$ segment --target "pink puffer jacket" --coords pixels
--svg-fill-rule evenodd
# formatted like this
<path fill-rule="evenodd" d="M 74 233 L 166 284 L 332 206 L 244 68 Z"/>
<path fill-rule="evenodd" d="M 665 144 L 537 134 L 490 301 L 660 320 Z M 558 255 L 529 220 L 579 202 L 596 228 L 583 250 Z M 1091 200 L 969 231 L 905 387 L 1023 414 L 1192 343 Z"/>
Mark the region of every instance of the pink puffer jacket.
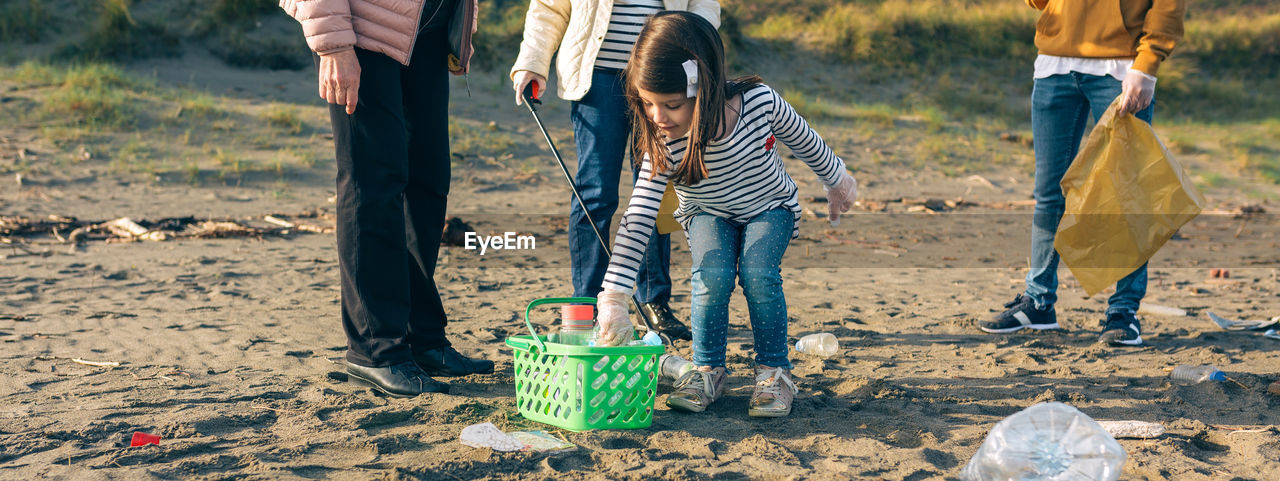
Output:
<path fill-rule="evenodd" d="M 424 0 L 280 0 L 280 7 L 301 23 L 309 48 L 322 55 L 355 47 L 384 54 L 401 63 L 407 65 L 418 30 L 419 19 L 423 13 Z M 467 73 L 472 50 L 471 35 L 475 32 L 478 0 L 442 0 L 460 2 L 449 25 L 449 37 L 452 54 L 449 62 L 451 71 L 456 74 Z"/>

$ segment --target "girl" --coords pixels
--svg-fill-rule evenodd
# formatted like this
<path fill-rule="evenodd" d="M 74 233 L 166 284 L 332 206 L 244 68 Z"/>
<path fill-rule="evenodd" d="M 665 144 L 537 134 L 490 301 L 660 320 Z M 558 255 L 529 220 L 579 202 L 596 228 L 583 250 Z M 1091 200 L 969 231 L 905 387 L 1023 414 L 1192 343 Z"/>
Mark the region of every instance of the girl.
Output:
<path fill-rule="evenodd" d="M 702 18 L 682 12 L 666 12 L 655 15 L 641 33 L 624 74 L 627 94 L 634 111 L 644 116 L 633 123 L 633 138 L 644 157 L 639 178 L 616 236 L 613 253 L 598 301 L 601 344 L 621 343 L 630 327 L 626 304 L 667 183 L 674 182 L 680 203 L 675 215 L 687 232 L 692 258 L 693 361 L 699 368 L 680 378 L 666 404 L 675 409 L 700 413 L 721 396 L 727 376 L 725 355 L 729 300 L 735 278 L 742 285 L 748 304 L 756 351 L 756 384 L 749 407 L 750 416 L 775 417 L 788 415 L 797 390 L 789 373 L 786 302 L 781 289 L 780 263 L 789 241 L 797 235 L 800 213 L 795 182 L 786 173 L 774 141 L 780 141 L 815 172 L 829 189 L 830 220 L 851 208 L 858 184 L 816 132 L 774 91 L 754 76 L 725 81 L 722 41 L 713 27 Z"/>
<path fill-rule="evenodd" d="M 595 237 L 595 231 L 608 232 L 619 202 L 618 181 L 626 153 L 632 113 L 624 95 L 621 74 L 638 34 L 650 16 L 664 10 L 688 11 L 699 15 L 714 25 L 719 25 L 720 7 L 718 0 L 530 0 L 522 41 L 511 75 L 518 105 L 526 86 L 533 85 L 536 92 L 544 92 L 553 55 L 559 80 L 558 93 L 561 98 L 571 101 L 570 112 L 578 158 L 576 184 L 583 203 L 570 200 L 570 223 L 568 236 L 572 284 L 575 297 L 596 296 L 607 269 L 608 253 Z M 641 314 L 652 325 L 672 339 L 691 339 L 690 331 L 669 308 L 671 281 L 669 273 L 670 241 L 668 235 L 655 235 L 644 256 L 637 286 Z M 638 173 L 638 160 L 633 159 L 632 180 Z"/>

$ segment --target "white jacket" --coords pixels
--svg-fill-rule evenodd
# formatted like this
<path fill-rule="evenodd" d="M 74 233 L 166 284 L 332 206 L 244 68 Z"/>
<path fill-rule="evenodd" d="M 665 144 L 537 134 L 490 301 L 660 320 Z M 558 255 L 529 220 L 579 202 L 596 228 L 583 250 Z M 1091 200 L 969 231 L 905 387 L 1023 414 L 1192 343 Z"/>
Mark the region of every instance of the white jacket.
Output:
<path fill-rule="evenodd" d="M 548 78 L 552 56 L 558 51 L 556 70 L 559 80 L 557 91 L 559 98 L 573 101 L 582 99 L 591 87 L 591 76 L 597 56 L 607 30 L 614 0 L 530 0 L 519 55 L 510 73 L 511 78 L 519 71 L 530 71 Z M 718 29 L 720 22 L 720 6 L 717 0 L 662 0 L 666 10 L 690 11 L 707 19 Z"/>

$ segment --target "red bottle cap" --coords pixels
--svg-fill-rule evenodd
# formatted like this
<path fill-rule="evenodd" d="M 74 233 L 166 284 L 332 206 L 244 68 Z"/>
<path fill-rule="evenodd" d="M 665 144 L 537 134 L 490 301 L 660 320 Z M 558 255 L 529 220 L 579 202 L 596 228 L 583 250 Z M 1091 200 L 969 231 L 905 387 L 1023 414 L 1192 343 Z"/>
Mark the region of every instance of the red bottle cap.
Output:
<path fill-rule="evenodd" d="M 561 317 L 563 325 L 567 327 L 586 328 L 590 328 L 593 322 L 595 313 L 595 306 L 591 305 L 564 305 L 561 309 Z"/>

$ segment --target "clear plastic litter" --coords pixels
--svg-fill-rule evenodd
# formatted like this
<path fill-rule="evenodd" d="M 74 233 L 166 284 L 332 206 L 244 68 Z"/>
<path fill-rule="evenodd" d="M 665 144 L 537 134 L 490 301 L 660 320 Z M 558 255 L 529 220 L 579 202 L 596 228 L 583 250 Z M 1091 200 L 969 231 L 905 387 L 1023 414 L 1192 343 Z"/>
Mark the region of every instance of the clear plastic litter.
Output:
<path fill-rule="evenodd" d="M 696 366 L 693 363 L 678 356 L 669 354 L 662 354 L 659 359 L 659 370 L 662 377 L 672 380 L 677 380 L 685 374 L 695 369 Z"/>
<path fill-rule="evenodd" d="M 525 445 L 524 451 L 554 453 L 574 450 L 577 446 L 569 442 L 554 436 L 542 430 L 536 430 L 532 431 L 518 431 L 507 433 L 509 436 Z"/>
<path fill-rule="evenodd" d="M 491 423 L 488 422 L 469 426 L 461 430 L 460 437 L 460 442 L 465 445 L 478 448 L 490 448 L 496 451 L 508 452 L 524 450 L 526 445 L 522 442 L 506 434 Z"/>
<path fill-rule="evenodd" d="M 1097 421 L 1112 437 L 1119 439 L 1122 438 L 1130 438 L 1149 439 L 1159 437 L 1165 433 L 1165 429 L 1163 425 L 1159 423 L 1133 420 L 1125 420 L 1121 421 Z"/>
<path fill-rule="evenodd" d="M 807 335 L 798 340 L 795 347 L 797 352 L 825 357 L 829 357 L 835 355 L 839 349 L 838 340 L 833 334 L 827 333 L 819 333 Z"/>
<path fill-rule="evenodd" d="M 1207 312 L 1207 316 L 1219 327 L 1226 330 L 1259 330 L 1275 326 L 1280 323 L 1280 316 L 1274 317 L 1269 320 L 1235 320 L 1227 319 L 1217 315 L 1212 312 Z"/>
<path fill-rule="evenodd" d="M 1214 366 L 1210 365 L 1195 366 L 1191 365 L 1181 365 L 1172 370 L 1170 378 L 1183 384 L 1194 384 L 1206 381 L 1226 381 L 1228 377 Z"/>
<path fill-rule="evenodd" d="M 1014 414 L 997 423 L 979 449 L 960 474 L 960 479 L 967 481 L 1025 480 L 1050 481 L 1113 481 L 1118 479 L 1127 456 L 1120 444 L 1097 422 L 1074 407 L 1062 403 L 1053 402 L 1036 405 Z"/>
<path fill-rule="evenodd" d="M 1187 311 L 1180 308 L 1147 303 L 1141 303 L 1137 312 L 1140 314 L 1145 314 L 1162 315 L 1176 317 L 1184 317 L 1187 315 Z"/>

